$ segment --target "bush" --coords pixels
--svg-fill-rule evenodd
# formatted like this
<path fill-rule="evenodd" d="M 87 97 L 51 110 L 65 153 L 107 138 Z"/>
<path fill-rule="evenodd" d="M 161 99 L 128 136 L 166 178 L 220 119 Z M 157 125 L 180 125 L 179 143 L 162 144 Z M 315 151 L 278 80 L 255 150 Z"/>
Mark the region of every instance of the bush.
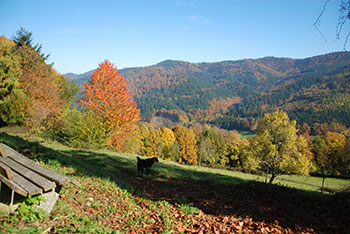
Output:
<path fill-rule="evenodd" d="M 110 132 L 99 119 L 98 117 L 92 114 L 84 113 L 78 110 L 74 109 L 68 111 L 55 125 L 51 127 L 46 130 L 46 135 L 53 139 L 65 144 L 69 145 L 73 147 L 90 148 L 103 148 L 107 147 L 108 139 L 110 135 Z"/>

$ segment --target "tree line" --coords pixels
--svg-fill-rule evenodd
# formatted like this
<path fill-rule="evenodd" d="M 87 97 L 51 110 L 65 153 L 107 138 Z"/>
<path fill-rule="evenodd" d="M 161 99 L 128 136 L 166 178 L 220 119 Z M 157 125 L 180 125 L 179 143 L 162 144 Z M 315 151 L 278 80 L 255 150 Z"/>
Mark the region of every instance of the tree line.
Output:
<path fill-rule="evenodd" d="M 79 89 L 73 82 L 69 82 L 65 77 L 54 70 L 51 65 L 46 63 L 48 56 L 41 53 L 41 45 L 37 44 L 33 46 L 33 40 L 32 33 L 27 31 L 21 27 L 11 41 L 4 36 L 0 36 L 0 126 L 15 125 L 24 125 L 39 132 L 41 128 L 53 126 L 63 113 L 68 110 L 75 94 Z"/>

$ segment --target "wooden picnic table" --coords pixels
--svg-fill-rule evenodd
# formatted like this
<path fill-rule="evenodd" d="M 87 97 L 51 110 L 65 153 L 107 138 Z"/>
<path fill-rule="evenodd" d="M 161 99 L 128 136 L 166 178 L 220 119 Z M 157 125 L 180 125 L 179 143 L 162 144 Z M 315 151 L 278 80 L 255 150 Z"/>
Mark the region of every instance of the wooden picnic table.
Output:
<path fill-rule="evenodd" d="M 38 163 L 31 160 L 32 159 L 27 158 L 8 146 L 0 142 L 0 195 L 2 183 L 8 186 L 12 191 L 11 196 L 11 205 L 13 202 L 15 192 L 25 197 L 29 195 L 35 195 L 42 194 L 49 191 L 53 191 L 57 186 L 61 186 L 67 183 L 72 183 L 79 185 L 76 181 L 66 176 L 56 172 L 43 166 Z"/>

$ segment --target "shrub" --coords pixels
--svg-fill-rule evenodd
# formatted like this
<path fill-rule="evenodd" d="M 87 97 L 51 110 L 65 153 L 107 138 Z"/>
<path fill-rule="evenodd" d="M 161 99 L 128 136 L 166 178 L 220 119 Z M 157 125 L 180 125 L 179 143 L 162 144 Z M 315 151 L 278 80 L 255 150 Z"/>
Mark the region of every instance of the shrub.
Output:
<path fill-rule="evenodd" d="M 51 138 L 58 141 L 74 147 L 91 148 L 103 148 L 107 147 L 107 143 L 110 133 L 105 127 L 98 117 L 90 113 L 84 113 L 76 109 L 73 109 L 64 114 L 64 115 L 59 122 L 58 120 L 56 125 L 51 127 L 46 130 L 45 134 Z"/>

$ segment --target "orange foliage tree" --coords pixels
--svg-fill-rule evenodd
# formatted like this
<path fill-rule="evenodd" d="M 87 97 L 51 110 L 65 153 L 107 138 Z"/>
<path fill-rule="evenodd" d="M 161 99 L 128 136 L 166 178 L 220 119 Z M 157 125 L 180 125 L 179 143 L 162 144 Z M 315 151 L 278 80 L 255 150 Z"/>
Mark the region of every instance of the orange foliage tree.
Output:
<path fill-rule="evenodd" d="M 83 110 L 93 114 L 97 117 L 95 121 L 101 121 L 109 132 L 110 136 L 108 142 L 109 145 L 114 147 L 117 149 L 121 149 L 124 145 L 126 136 L 127 138 L 131 132 L 135 131 L 135 127 L 134 123 L 137 123 L 140 119 L 140 111 L 137 107 L 136 103 L 133 99 L 127 88 L 127 83 L 123 76 L 119 74 L 118 69 L 111 63 L 107 59 L 103 63 L 99 64 L 99 68 L 91 75 L 91 79 L 88 83 L 84 83 L 84 90 L 85 88 L 83 99 L 76 101 L 81 104 Z"/>

